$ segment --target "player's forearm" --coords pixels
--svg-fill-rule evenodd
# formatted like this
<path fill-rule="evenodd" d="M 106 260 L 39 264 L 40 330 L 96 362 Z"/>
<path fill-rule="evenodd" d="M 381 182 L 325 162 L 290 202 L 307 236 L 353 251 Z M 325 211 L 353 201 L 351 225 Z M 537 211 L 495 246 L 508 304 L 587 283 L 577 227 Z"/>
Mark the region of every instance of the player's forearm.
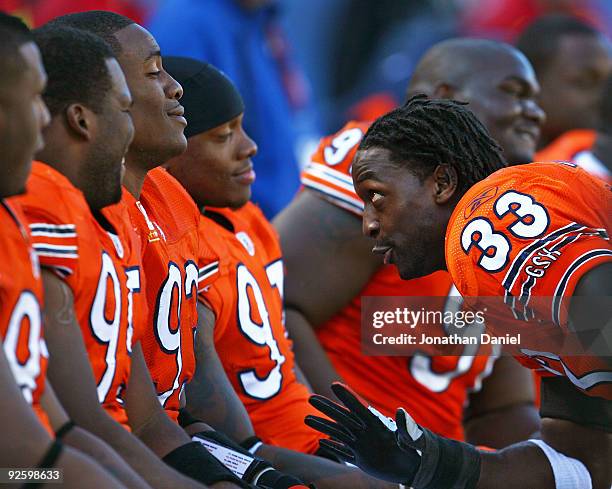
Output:
<path fill-rule="evenodd" d="M 304 316 L 298 310 L 291 308 L 286 308 L 286 324 L 289 334 L 293 341 L 293 347 L 296 360 L 312 389 L 316 393 L 327 396 L 334 396 L 329 386 L 336 381 L 341 381 L 341 377 L 336 371 L 325 351 L 319 342 L 317 337 L 312 327 Z"/>
<path fill-rule="evenodd" d="M 150 486 L 156 489 L 164 489 L 168 487 L 177 487 L 193 489 L 202 489 L 202 485 L 184 476 L 165 464 L 145 443 L 128 431 L 105 414 L 105 418 L 100 416 L 95 416 L 98 422 L 82 425 L 88 430 L 109 444 L 130 467 L 146 480 Z M 159 439 L 164 435 L 160 434 Z"/>
<path fill-rule="evenodd" d="M 130 489 L 150 489 L 150 487 L 141 476 L 140 476 L 119 457 L 117 453 L 106 443 L 97 437 L 86 431 L 78 427 L 74 427 L 62 438 L 62 442 L 66 445 L 71 446 L 79 451 L 88 455 L 125 486 Z"/>
<path fill-rule="evenodd" d="M 255 435 L 249 415 L 228 378 L 216 350 L 214 342 L 214 313 L 200 302 L 198 306 L 198 330 L 194 346 L 196 361 L 196 369 L 192 380 L 186 387 L 186 393 L 187 411 L 194 417 L 208 424 L 215 429 L 222 432 L 238 443 L 250 437 Z"/>
<path fill-rule="evenodd" d="M 398 485 L 385 482 L 371 477 L 360 470 L 322 458 L 297 452 L 279 447 L 268 445 L 264 445 L 256 451 L 256 455 L 268 461 L 278 470 L 293 475 L 308 484 L 313 484 L 319 489 L 342 489 L 350 487 L 352 489 L 398 489 Z"/>
<path fill-rule="evenodd" d="M 527 442 L 511 446 L 498 452 L 481 452 L 481 472 L 476 489 L 495 489 L 499 488 L 500 481 L 504 481 L 503 485 L 505 489 L 524 489 L 528 487 L 536 487 L 540 489 L 555 489 L 555 482 L 551 467 L 546 457 L 540 448 Z"/>
<path fill-rule="evenodd" d="M 498 449 L 532 438 L 540 430 L 540 419 L 538 411 L 532 403 L 524 403 L 510 406 L 488 413 L 473 417 L 464 422 L 466 441 L 472 444 L 485 446 Z"/>

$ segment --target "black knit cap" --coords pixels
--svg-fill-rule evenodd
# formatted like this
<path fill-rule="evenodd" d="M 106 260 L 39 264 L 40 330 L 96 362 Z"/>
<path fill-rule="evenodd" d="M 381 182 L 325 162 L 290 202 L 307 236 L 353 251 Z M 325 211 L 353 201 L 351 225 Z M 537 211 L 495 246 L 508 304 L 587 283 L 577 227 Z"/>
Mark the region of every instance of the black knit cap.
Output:
<path fill-rule="evenodd" d="M 185 117 L 188 123 L 184 133 L 187 138 L 202 133 L 227 122 L 244 112 L 244 104 L 240 94 L 231 80 L 222 72 L 210 64 L 187 57 L 163 56 L 163 65 L 165 70 L 182 85 L 184 93 L 179 102 L 185 107 Z"/>

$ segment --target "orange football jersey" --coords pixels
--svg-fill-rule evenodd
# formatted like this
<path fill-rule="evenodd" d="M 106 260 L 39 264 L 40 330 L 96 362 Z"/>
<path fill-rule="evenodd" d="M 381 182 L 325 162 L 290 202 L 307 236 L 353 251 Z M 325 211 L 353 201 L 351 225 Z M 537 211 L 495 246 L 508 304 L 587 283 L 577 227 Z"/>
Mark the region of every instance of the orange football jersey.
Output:
<path fill-rule="evenodd" d="M 446 296 L 452 293 L 452 282 L 448 273 L 438 272 L 420 279 L 405 281 L 400 278 L 394 266 L 382 266 L 372 277 L 359 294 L 341 311 L 317 329 L 317 336 L 339 374 L 354 390 L 388 416 L 394 417 L 397 406 L 404 406 L 419 423 L 442 435 L 456 439 L 464 439 L 462 420 L 468 392 L 479 388 L 482 378 L 490 372 L 495 357 L 483 354 L 491 351 L 487 348 L 475 349 L 467 345 L 463 356 L 431 356 L 423 353 L 408 357 L 398 356 L 367 356 L 361 353 L 361 296 Z M 301 177 L 303 187 L 320 193 L 326 200 L 353 213 L 360 219 L 363 213 L 363 203 L 354 190 L 351 174 L 352 160 L 370 123 L 350 122 L 337 133 L 323 139 Z"/>
<path fill-rule="evenodd" d="M 456 286 L 464 296 L 501 296 L 508 309 L 494 309 L 495 314 L 504 313 L 506 318 L 488 322 L 488 326 L 502 334 L 514 327 L 528 328 L 528 343 L 522 341 L 519 359 L 526 365 L 548 375 L 564 375 L 578 388 L 589 394 L 612 399 L 612 372 L 596 357 L 585 355 L 563 355 L 561 348 L 569 339 L 566 314 L 567 298 L 572 296 L 576 284 L 584 274 L 601 263 L 612 261 L 612 248 L 608 237 L 612 216 L 612 192 L 610 186 L 570 163 L 534 163 L 500 170 L 472 187 L 460 201 L 451 218 L 446 233 L 446 262 Z M 509 311 L 517 318 L 516 325 L 509 317 Z"/>
<path fill-rule="evenodd" d="M 97 384 L 98 400 L 111 415 L 127 428 L 127 416 L 122 404 L 121 392 L 126 387 L 130 373 L 132 344 L 139 340 L 146 307 L 144 294 L 139 293 L 143 285 L 140 267 L 140 247 L 138 238 L 125 218 L 120 204 L 105 209 L 102 216 L 94 217 L 83 195 L 65 176 L 46 164 L 35 162 L 27 185 L 28 193 L 18 199 L 28 220 L 34 248 L 42 266 L 51 270 L 72 289 L 75 311 Z"/>
<path fill-rule="evenodd" d="M 589 150 L 593 147 L 596 139 L 596 131 L 589 129 L 574 129 L 563 134 L 549 144 L 549 145 L 537 152 L 535 156 L 535 161 L 573 161 L 576 155 L 582 151 Z"/>
<path fill-rule="evenodd" d="M 141 340 L 143 351 L 159 400 L 170 417 L 176 421 L 180 404 L 180 396 L 185 384 L 192 378 L 195 368 L 195 358 L 193 345 L 195 329 L 197 325 L 197 294 L 198 274 L 197 257 L 199 212 L 194 202 L 177 180 L 161 167 L 148 172 L 139 201 L 135 200 L 128 192 L 124 190 L 124 198 L 129 204 L 129 215 L 141 239 L 143 268 L 146 279 L 146 299 L 149 306 L 149 314 L 146 324 L 147 329 Z"/>
<path fill-rule="evenodd" d="M 2 231 L 0 238 L 0 305 L 0 336 L 3 342 L 3 347 L 14 377 L 26 401 L 31 404 L 42 424 L 52 433 L 47 415 L 40 405 L 40 399 L 44 389 L 48 353 L 43 336 L 43 325 L 41 309 L 43 290 L 38 260 L 30 242 L 26 221 L 22 214 L 18 204 L 13 197 L 10 201 L 2 200 L 0 206 L 0 224 Z"/>
<path fill-rule="evenodd" d="M 318 449 L 319 434 L 304 424 L 304 416 L 316 413 L 308 402 L 309 392 L 295 377 L 292 345 L 284 326 L 282 295 L 283 291 L 284 269 L 278 236 L 257 206 L 248 203 L 239 210 L 207 208 L 200 222 L 200 263 L 205 264 L 201 269 L 200 299 L 210 307 L 215 314 L 215 346 L 228 377 L 247 410 L 257 434 L 264 442 L 312 454 Z M 216 261 L 206 260 L 212 249 L 217 257 Z"/>
<path fill-rule="evenodd" d="M 535 161 L 566 161 L 575 163 L 589 173 L 612 184 L 612 173 L 591 151 L 596 141 L 597 135 L 594 130 L 586 129 L 577 129 L 566 132 L 536 154 Z"/>

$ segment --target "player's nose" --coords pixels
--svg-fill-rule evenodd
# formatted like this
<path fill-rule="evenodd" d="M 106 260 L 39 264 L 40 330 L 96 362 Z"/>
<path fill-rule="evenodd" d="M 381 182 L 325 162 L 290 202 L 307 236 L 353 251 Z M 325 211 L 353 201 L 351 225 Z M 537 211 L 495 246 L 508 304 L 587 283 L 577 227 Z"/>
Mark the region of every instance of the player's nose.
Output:
<path fill-rule="evenodd" d="M 532 120 L 538 124 L 538 126 L 542 126 L 546 119 L 546 114 L 544 111 L 539 105 L 536 100 L 530 99 L 525 102 L 524 109 L 524 113 L 526 117 Z"/>
<path fill-rule="evenodd" d="M 362 231 L 364 235 L 374 239 L 378 237 L 380 230 L 380 224 L 378 220 L 371 210 L 369 210 L 370 205 L 365 207 L 363 216 L 362 225 Z"/>

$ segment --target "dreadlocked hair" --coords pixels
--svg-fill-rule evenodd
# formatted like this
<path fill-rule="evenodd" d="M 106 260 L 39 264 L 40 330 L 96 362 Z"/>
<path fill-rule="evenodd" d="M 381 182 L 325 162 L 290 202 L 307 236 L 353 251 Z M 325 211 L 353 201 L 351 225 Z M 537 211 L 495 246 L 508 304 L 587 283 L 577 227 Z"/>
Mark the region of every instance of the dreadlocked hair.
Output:
<path fill-rule="evenodd" d="M 402 106 L 377 119 L 371 126 L 359 146 L 359 151 L 378 146 L 391 152 L 392 163 L 408 167 L 422 180 L 431 175 L 437 166 L 444 165 L 454 168 L 458 176 L 458 190 L 463 193 L 477 182 L 507 165 L 501 153 L 501 148 L 474 114 L 465 107 L 466 103 L 452 100 L 428 99 L 426 95 L 419 94 L 412 97 Z"/>

